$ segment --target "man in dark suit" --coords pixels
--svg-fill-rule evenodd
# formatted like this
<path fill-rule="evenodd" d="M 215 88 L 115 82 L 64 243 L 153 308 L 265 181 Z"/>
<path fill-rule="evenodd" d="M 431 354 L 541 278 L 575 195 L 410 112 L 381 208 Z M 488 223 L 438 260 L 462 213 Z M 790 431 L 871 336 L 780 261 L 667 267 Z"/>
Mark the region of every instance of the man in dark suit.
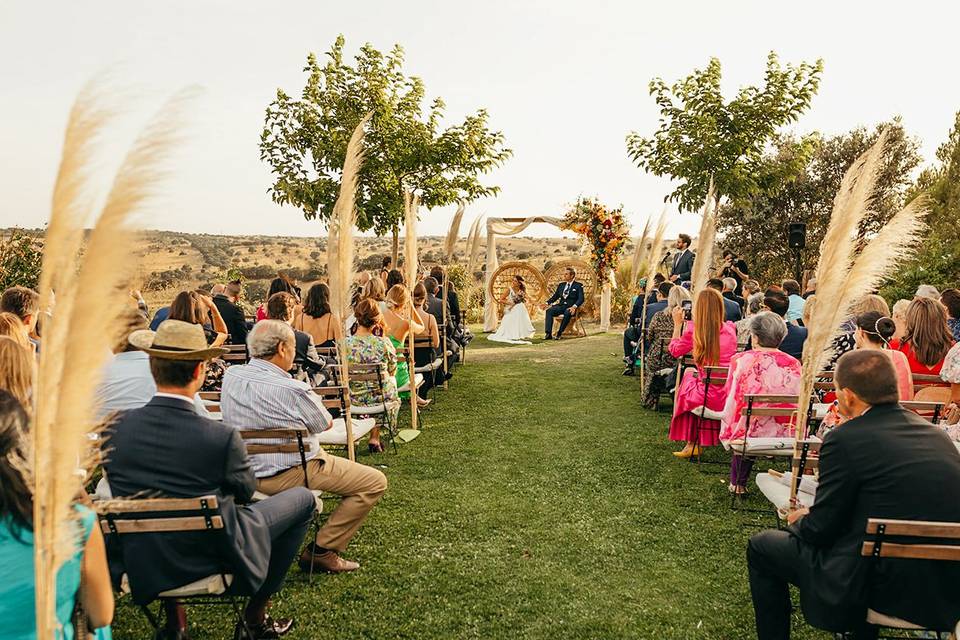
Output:
<path fill-rule="evenodd" d="M 778 349 L 800 360 L 802 359 L 803 347 L 808 334 L 807 328 L 798 326 L 792 323 L 786 323 L 787 333 Z M 783 318 L 786 314 L 789 307 L 788 297 L 779 289 L 770 289 L 765 294 L 763 304 L 767 309 Z"/>
<path fill-rule="evenodd" d="M 742 318 L 742 310 L 740 305 L 726 297 L 722 297 L 725 311 L 725 321 L 736 322 Z M 714 289 L 723 295 L 724 285 L 723 281 L 718 278 L 710 278 L 707 282 L 707 287 Z"/>
<path fill-rule="evenodd" d="M 559 284 L 554 294 L 542 306 L 545 310 L 545 340 L 559 339 L 573 316 L 584 303 L 584 292 L 582 284 L 576 281 L 576 270 L 568 266 L 565 272 L 564 281 Z M 552 335 L 553 322 L 558 315 L 562 317 L 556 336 Z"/>
<path fill-rule="evenodd" d="M 112 494 L 117 497 L 152 496 L 188 498 L 216 494 L 224 523 L 224 536 L 218 537 L 206 533 L 144 534 L 126 537 L 121 547 L 111 542 L 114 578 L 127 574 L 135 602 L 142 604 L 152 600 L 160 593 L 226 570 L 235 577 L 230 589 L 252 597 L 245 614 L 256 638 L 275 638 L 292 629 L 293 620 L 274 620 L 265 614 L 271 596 L 280 590 L 283 580 L 302 543 L 317 503 L 308 489 L 298 487 L 248 506 L 257 482 L 239 433 L 196 414 L 192 399 L 204 381 L 207 360 L 223 354 L 225 349 L 208 347 L 202 326 L 168 319 L 156 331 L 142 330 L 130 334 L 130 343 L 149 354 L 151 371 L 157 386 L 157 394 L 146 406 L 127 412 L 108 429 L 109 449 L 105 468 Z M 169 637 L 185 638 L 186 618 L 182 608 L 167 602 Z"/>
<path fill-rule="evenodd" d="M 643 307 L 645 295 L 638 296 L 631 311 L 629 321 L 623 337 L 624 359 L 626 367 L 622 375 L 627 376 L 633 376 L 638 349 L 637 345 L 643 328 L 648 327 L 651 319 L 655 313 L 666 308 L 670 290 L 674 285 L 669 282 L 662 282 L 655 288 L 656 302 L 647 303 L 645 313 Z"/>
<path fill-rule="evenodd" d="M 451 353 L 449 357 L 454 362 L 458 361 L 461 347 L 456 338 L 458 334 L 458 325 L 453 319 L 453 310 L 447 305 L 446 323 L 444 326 L 443 300 L 439 297 L 440 291 L 437 280 L 432 276 L 427 276 L 422 282 L 427 293 L 426 304 L 426 311 L 435 317 L 438 327 L 446 326 L 446 347 Z"/>
<path fill-rule="evenodd" d="M 689 235 L 685 234 L 679 234 L 675 247 L 678 251 L 674 254 L 671 272 L 668 280 L 678 285 L 683 282 L 691 280 L 692 270 L 695 256 L 690 249 L 691 239 Z"/>
<path fill-rule="evenodd" d="M 723 285 L 722 296 L 726 299 L 733 301 L 744 311 L 745 306 L 745 299 L 739 296 L 736 292 L 737 283 L 735 279 L 730 277 L 724 277 L 722 280 Z"/>
<path fill-rule="evenodd" d="M 790 602 L 788 583 L 799 587 L 801 608 L 809 624 L 834 632 L 856 632 L 856 638 L 876 638 L 876 629 L 865 626 L 866 608 L 934 629 L 952 628 L 960 616 L 956 587 L 960 582 L 960 563 L 907 560 L 880 560 L 860 557 L 867 518 L 960 522 L 960 502 L 948 487 L 960 487 L 960 454 L 943 431 L 899 405 L 897 378 L 889 357 L 877 350 L 854 350 L 839 358 L 834 377 L 840 412 L 850 420 L 826 435 L 820 452 L 819 484 L 813 506 L 792 511 L 787 530 L 765 531 L 750 538 L 747 555 L 758 637 L 762 640 L 789 638 Z"/>
<path fill-rule="evenodd" d="M 448 318 L 454 326 L 460 325 L 462 321 L 458 295 L 454 288 L 450 287 L 447 293 Z M 447 284 L 444 278 L 444 269 L 438 265 L 431 268 L 430 276 L 437 282 L 437 290 L 433 295 L 438 299 L 442 301 L 444 288 Z M 430 293 L 428 288 L 428 294 Z"/>
<path fill-rule="evenodd" d="M 242 289 L 240 281 L 232 281 L 225 286 L 224 292 L 212 294 L 213 301 L 226 325 L 229 334 L 227 344 L 245 344 L 248 330 L 244 313 L 238 305 Z"/>

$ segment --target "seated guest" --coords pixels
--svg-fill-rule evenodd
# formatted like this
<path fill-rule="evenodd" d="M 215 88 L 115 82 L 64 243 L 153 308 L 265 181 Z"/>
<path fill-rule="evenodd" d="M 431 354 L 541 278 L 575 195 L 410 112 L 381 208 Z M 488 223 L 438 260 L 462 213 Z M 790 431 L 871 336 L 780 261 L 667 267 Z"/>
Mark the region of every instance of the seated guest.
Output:
<path fill-rule="evenodd" d="M 663 282 L 655 288 L 656 296 L 656 302 L 647 304 L 644 310 L 644 295 L 637 296 L 630 314 L 627 327 L 624 332 L 623 338 L 624 360 L 626 367 L 622 375 L 627 376 L 633 376 L 637 355 L 639 351 L 639 341 L 645 328 L 649 328 L 655 314 L 667 308 L 667 302 L 670 291 L 675 285 L 669 282 Z"/>
<path fill-rule="evenodd" d="M 440 300 L 444 300 L 444 287 L 450 284 L 446 293 L 446 300 L 449 312 L 449 318 L 454 326 L 459 326 L 462 322 L 462 314 L 459 302 L 458 294 L 453 284 L 446 280 L 443 267 L 437 265 L 431 268 L 430 275 L 438 284 L 438 288 L 434 295 Z"/>
<path fill-rule="evenodd" d="M 802 359 L 803 346 L 807 336 L 808 329 L 787 322 L 787 333 L 783 341 L 780 346 L 780 350 L 799 360 Z M 778 291 L 769 291 L 764 298 L 764 307 L 782 318 L 786 315 L 789 306 L 789 302 L 786 295 Z"/>
<path fill-rule="evenodd" d="M 133 497 L 145 494 L 173 498 L 192 498 L 210 494 L 218 496 L 225 532 L 216 538 L 207 534 L 142 534 L 127 537 L 121 547 L 122 569 L 128 576 L 136 604 L 152 601 L 160 593 L 226 570 L 235 577 L 231 588 L 242 595 L 253 594 L 244 613 L 256 639 L 276 638 L 292 629 L 293 620 L 271 619 L 266 613 L 270 597 L 278 592 L 306 534 L 316 503 L 310 491 L 301 486 L 247 506 L 258 484 L 239 433 L 196 414 L 192 400 L 204 382 L 206 361 L 225 352 L 222 348 L 210 347 L 200 325 L 168 319 L 156 331 L 136 331 L 130 337 L 130 342 L 150 355 L 150 368 L 159 392 L 146 406 L 126 412 L 106 432 L 111 447 L 105 468 L 114 497 Z M 184 638 L 187 620 L 181 606 L 166 600 L 168 633 Z"/>
<path fill-rule="evenodd" d="M 430 338 L 429 347 L 422 344 L 416 346 L 414 355 L 415 367 L 421 367 L 432 364 L 441 355 L 438 322 L 434 315 L 428 311 L 429 298 L 425 284 L 430 280 L 435 286 L 435 280 L 431 277 L 426 277 L 423 283 L 418 283 L 414 289 L 413 296 L 413 306 L 417 321 L 424 327 L 422 331 L 416 333 L 414 337 L 419 339 Z M 453 377 L 441 367 L 437 370 L 424 374 L 424 382 L 418 391 L 420 398 L 426 398 L 429 389 Z"/>
<path fill-rule="evenodd" d="M 24 347 L 22 343 L 10 337 L 0 336 L 0 389 L 4 390 L 12 395 L 26 411 L 32 412 L 33 400 L 32 396 L 36 371 L 36 362 L 31 349 Z"/>
<path fill-rule="evenodd" d="M 737 284 L 738 286 L 737 280 L 731 277 L 722 278 L 723 287 L 722 292 L 723 297 L 736 303 L 742 310 L 745 305 L 745 300 L 736 294 Z"/>
<path fill-rule="evenodd" d="M 371 279 L 370 273 L 366 271 L 362 271 L 357 274 L 350 295 L 350 307 L 353 308 L 362 297 L 364 288 Z"/>
<path fill-rule="evenodd" d="M 959 522 L 960 502 L 943 487 L 960 487 L 960 454 L 942 431 L 898 404 L 897 378 L 889 357 L 875 350 L 857 350 L 840 357 L 835 372 L 835 386 L 841 413 L 850 419 L 824 437 L 819 460 L 819 484 L 813 506 L 791 512 L 787 530 L 768 530 L 751 537 L 746 551 L 758 639 L 789 639 L 791 607 L 788 585 L 798 586 L 803 615 L 812 626 L 835 632 L 855 632 L 857 638 L 876 638 L 876 631 L 865 624 L 867 608 L 933 629 L 951 628 L 960 617 L 960 602 L 946 585 L 960 584 L 960 562 L 881 561 L 860 555 L 868 518 Z"/>
<path fill-rule="evenodd" d="M 660 392 L 667 392 L 672 387 L 670 379 L 675 383 L 676 358 L 670 353 L 668 346 L 672 338 L 674 329 L 673 310 L 681 306 L 682 302 L 690 300 L 690 294 L 684 287 L 672 285 L 672 283 L 660 283 L 671 285 L 667 299 L 667 307 L 655 314 L 651 319 L 648 328 L 649 348 L 645 353 L 642 390 L 641 395 L 643 404 L 646 408 L 655 409 Z M 665 375 L 660 373 L 669 368 L 672 373 Z"/>
<path fill-rule="evenodd" d="M 436 296 L 439 290 L 438 281 L 431 276 L 424 279 L 422 283 L 425 291 L 424 308 L 435 320 L 438 327 L 445 324 L 443 301 Z M 449 318 L 449 307 L 447 307 L 447 318 Z"/>
<path fill-rule="evenodd" d="M 152 319 L 149 326 L 150 330 L 156 331 L 159 326 L 163 321 L 167 320 L 169 316 L 170 306 L 165 306 L 158 309 L 157 310 Z"/>
<path fill-rule="evenodd" d="M 35 332 L 39 315 L 39 294 L 31 289 L 20 286 L 14 286 L 5 290 L 0 298 L 0 312 L 11 313 L 19 319 L 29 339 L 35 346 L 39 343 L 32 337 Z"/>
<path fill-rule="evenodd" d="M 282 292 L 289 293 L 294 296 L 299 305 L 299 295 L 293 284 L 285 277 L 281 276 L 273 279 L 268 289 L 266 300 L 269 300 L 274 294 Z M 266 301 L 256 309 L 256 321 L 258 322 L 267 318 Z"/>
<path fill-rule="evenodd" d="M 319 373 L 325 365 L 320 360 L 311 335 L 303 331 L 294 330 L 295 340 L 295 355 L 293 373 L 295 377 L 301 380 L 313 380 L 314 375 Z M 291 293 L 279 292 L 270 297 L 267 303 L 267 319 L 280 321 L 292 326 L 293 320 L 297 307 L 296 299 Z"/>
<path fill-rule="evenodd" d="M 906 310 L 909 306 L 911 300 L 899 299 L 894 304 L 889 315 L 892 317 L 896 324 L 897 330 L 893 338 L 898 341 L 902 340 L 903 336 L 906 332 Z"/>
<path fill-rule="evenodd" d="M 960 340 L 960 290 L 953 288 L 948 288 L 941 293 L 940 300 L 947 312 L 947 323 L 953 337 L 954 341 Z"/>
<path fill-rule="evenodd" d="M 402 271 L 398 269 L 393 269 L 389 271 L 386 279 L 385 286 L 386 290 L 388 291 L 394 286 L 398 284 L 405 285 L 405 277 Z"/>
<path fill-rule="evenodd" d="M 897 375 L 899 396 L 901 401 L 908 401 L 913 399 L 914 393 L 912 372 L 907 358 L 902 352 L 888 348 L 896 328 L 894 322 L 890 317 L 885 317 L 876 311 L 868 311 L 857 316 L 854 337 L 857 349 L 869 349 L 881 351 L 890 357 L 892 364 Z"/>
<path fill-rule="evenodd" d="M 398 366 L 396 350 L 392 341 L 384 336 L 385 327 L 382 313 L 373 299 L 366 299 L 360 301 L 355 309 L 356 321 L 353 334 L 346 339 L 347 349 L 347 360 L 349 365 L 377 365 L 381 368 L 382 386 L 373 381 L 350 381 L 350 391 L 353 404 L 363 406 L 378 406 L 382 404 L 386 406 L 388 415 L 377 414 L 378 426 L 371 431 L 368 446 L 371 453 L 378 453 L 384 450 L 379 433 L 380 428 L 386 426 L 386 420 L 396 426 L 401 402 L 397 390 L 396 375 Z"/>
<path fill-rule="evenodd" d="M 788 310 L 784 320 L 789 323 L 797 323 L 802 318 L 805 299 L 801 295 L 801 289 L 799 284 L 796 280 L 788 279 L 782 282 L 782 288 L 788 297 Z"/>
<path fill-rule="evenodd" d="M 816 294 L 817 284 L 817 278 L 812 276 L 807 279 L 806 285 L 802 298 L 807 299 Z"/>
<path fill-rule="evenodd" d="M 384 281 L 378 278 L 372 278 L 365 286 L 358 301 L 352 305 L 356 307 L 360 300 L 366 299 L 370 299 L 374 300 L 383 314 L 386 310 L 385 294 L 386 292 Z M 349 336 L 355 323 L 355 316 L 352 312 L 345 322 L 345 334 Z"/>
<path fill-rule="evenodd" d="M 33 495 L 18 466 L 11 463 L 12 456 L 23 455 L 24 443 L 20 440 L 29 427 L 27 414 L 16 398 L 8 392 L 0 390 L 0 564 L 3 568 L 4 579 L 0 584 L 0 610 L 8 638 L 36 638 L 36 629 L 33 515 Z M 114 601 L 103 536 L 93 509 L 75 503 L 73 507 L 77 517 L 79 539 L 75 551 L 68 556 L 57 571 L 55 617 L 60 630 L 56 637 L 67 640 L 89 637 L 86 633 L 78 634 L 73 627 L 74 607 L 79 602 L 91 627 L 102 628 L 96 638 L 110 638 L 109 626 L 114 615 Z"/>
<path fill-rule="evenodd" d="M 391 342 L 395 350 L 404 347 L 407 341 L 407 337 L 410 331 L 417 333 L 423 331 L 423 326 L 419 324 L 413 313 L 412 297 L 404 284 L 397 284 L 390 288 L 387 294 L 387 312 L 383 314 L 384 334 Z M 398 362 L 395 376 L 397 387 L 401 388 L 411 382 L 411 374 L 405 361 Z M 418 406 L 424 407 L 432 401 L 417 397 Z M 400 392 L 401 399 L 409 398 L 408 392 Z"/>
<path fill-rule="evenodd" d="M 918 287 L 915 293 L 915 298 L 926 298 L 934 300 L 939 300 L 940 294 L 937 288 L 931 285 L 921 284 Z"/>
<path fill-rule="evenodd" d="M 891 340 L 891 348 L 901 351 L 906 355 L 913 374 L 930 375 L 939 375 L 945 357 L 955 342 L 946 322 L 947 318 L 945 308 L 937 300 L 926 297 L 916 297 L 909 305 L 905 314 L 905 333 L 902 340 Z"/>
<path fill-rule="evenodd" d="M 657 292 L 660 284 L 667 281 L 666 277 L 661 273 L 658 272 L 654 275 L 652 287 L 646 288 L 648 304 L 649 305 L 657 302 Z M 641 285 L 643 285 L 645 281 L 641 281 Z M 675 284 L 672 281 L 671 284 Z"/>
<path fill-rule="evenodd" d="M 674 327 L 669 348 L 670 353 L 675 359 L 692 353 L 696 368 L 685 370 L 679 388 L 668 437 L 672 440 L 685 442 L 685 447 L 673 455 L 683 458 L 699 455 L 702 446 L 714 446 L 718 444 L 719 423 L 715 420 L 701 419 L 693 413 L 705 404 L 708 409 L 719 411 L 724 407 L 723 385 L 711 385 L 707 393 L 703 380 L 705 366 L 728 366 L 731 358 L 737 349 L 735 324 L 724 320 L 723 297 L 714 288 L 706 288 L 697 294 L 693 308 L 693 320 L 685 323 L 683 307 L 675 307 L 672 311 Z"/>
<path fill-rule="evenodd" d="M 293 326 L 296 330 L 310 335 L 316 347 L 333 347 L 336 343 L 336 334 L 330 304 L 330 291 L 328 285 L 324 283 L 316 283 L 309 290 L 302 309 L 294 318 Z"/>
<path fill-rule="evenodd" d="M 755 293 L 750 295 L 746 302 L 744 307 L 745 317 L 735 323 L 737 332 L 737 338 L 738 346 L 748 344 L 751 336 L 750 323 L 751 318 L 762 311 L 764 296 L 760 293 Z"/>
<path fill-rule="evenodd" d="M 951 385 L 951 402 L 954 407 L 960 407 L 960 342 L 958 342 L 950 350 L 944 360 L 940 375 L 942 380 Z"/>
<path fill-rule="evenodd" d="M 836 361 L 845 353 L 854 349 L 856 345 L 854 338 L 857 316 L 863 313 L 874 312 L 886 317 L 890 316 L 889 308 L 886 302 L 881 296 L 874 294 L 866 294 L 856 300 L 850 309 L 850 314 L 842 323 L 837 334 L 833 339 L 831 348 L 832 354 L 823 369 L 829 371 L 834 370 Z"/>
<path fill-rule="evenodd" d="M 212 299 L 224 322 L 228 335 L 227 344 L 245 344 L 248 330 L 245 315 L 239 304 L 242 288 L 241 281 L 233 281 L 225 285 L 219 285 L 223 289 L 216 293 L 212 293 Z"/>
<path fill-rule="evenodd" d="M 433 276 L 425 277 L 422 283 L 426 291 L 425 309 L 435 318 L 438 327 L 445 326 L 445 347 L 450 353 L 449 360 L 455 362 L 459 360 L 459 356 L 462 346 L 469 342 L 459 323 L 460 306 L 457 306 L 457 320 L 455 320 L 454 312 L 449 301 L 445 308 L 438 281 Z M 446 324 L 444 325 L 443 311 L 444 307 L 447 312 Z M 455 294 L 451 283 L 448 294 Z"/>
<path fill-rule="evenodd" d="M 168 319 L 200 325 L 203 329 L 210 346 L 219 347 L 227 341 L 227 328 L 217 308 L 212 299 L 193 291 L 182 291 L 175 298 L 170 307 Z"/>
<path fill-rule="evenodd" d="M 796 395 L 800 389 L 801 363 L 795 358 L 778 349 L 787 332 L 787 326 L 782 318 L 772 312 L 763 312 L 751 317 L 750 324 L 752 349 L 732 355 L 725 391 L 726 396 L 719 439 L 724 443 L 749 437 L 788 437 L 794 434 L 789 418 L 769 416 L 752 416 L 750 422 L 750 433 L 746 432 L 747 417 L 743 414 L 747 404 L 745 396 L 758 394 L 781 395 Z M 739 494 L 745 493 L 753 462 L 734 452 L 731 462 L 729 491 Z"/>
<path fill-rule="evenodd" d="M 5 336 L 10 338 L 32 353 L 35 351 L 35 345 L 29 338 L 27 328 L 17 316 L 9 312 L 0 312 L 0 336 Z"/>
<path fill-rule="evenodd" d="M 806 300 L 804 306 L 803 313 L 800 324 L 805 327 L 809 327 L 816 304 L 816 295 L 814 294 L 804 299 Z"/>
<path fill-rule="evenodd" d="M 741 297 L 748 300 L 750 296 L 762 292 L 759 282 L 753 279 L 749 279 L 743 282 Z"/>
<path fill-rule="evenodd" d="M 295 358 L 295 341 L 292 329 L 284 322 L 265 320 L 255 325 L 247 339 L 251 359 L 248 364 L 230 367 L 225 374 L 221 402 L 224 424 L 237 429 L 251 429 L 285 427 L 304 427 L 311 433 L 320 433 L 332 427 L 333 420 L 309 385 L 291 378 L 288 372 Z M 334 573 L 357 570 L 359 564 L 339 557 L 387 488 L 386 478 L 379 470 L 342 458 L 329 455 L 315 443 L 308 456 L 307 483 L 311 489 L 326 491 L 341 496 L 342 500 L 318 533 L 314 543 L 300 558 L 300 566 L 307 571 L 312 563 L 315 568 Z M 255 454 L 252 459 L 258 490 L 268 495 L 282 494 L 285 490 L 304 485 L 300 453 L 286 454 Z"/>
<path fill-rule="evenodd" d="M 386 289 L 386 283 L 389 273 L 392 269 L 392 257 L 388 256 L 385 256 L 382 261 L 380 272 L 380 277 Z"/>
<path fill-rule="evenodd" d="M 725 320 L 731 322 L 736 322 L 742 318 L 742 311 L 740 305 L 732 300 L 721 296 L 725 312 Z M 707 287 L 722 293 L 724 288 L 723 281 L 717 278 L 712 278 L 707 281 Z"/>

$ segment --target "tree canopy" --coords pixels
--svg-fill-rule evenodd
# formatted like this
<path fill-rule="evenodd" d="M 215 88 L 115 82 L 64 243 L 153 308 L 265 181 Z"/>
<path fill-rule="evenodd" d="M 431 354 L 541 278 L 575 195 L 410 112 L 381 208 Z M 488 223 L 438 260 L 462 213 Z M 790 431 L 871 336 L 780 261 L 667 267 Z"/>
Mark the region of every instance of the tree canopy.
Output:
<path fill-rule="evenodd" d="M 808 107 L 818 88 L 823 66 L 822 61 L 782 67 L 776 52 L 769 52 L 763 87 L 747 86 L 741 88 L 734 99 L 725 102 L 721 90 L 721 63 L 713 57 L 706 67 L 669 86 L 659 77 L 651 81 L 649 88 L 660 110 L 659 128 L 650 138 L 633 131 L 626 137 L 629 157 L 640 167 L 658 176 L 667 176 L 681 183 L 666 199 L 678 202 L 681 210 L 696 211 L 702 204 L 712 176 L 718 203 L 722 197 L 743 198 L 757 192 L 764 151 L 782 126 L 795 121 Z"/>
<path fill-rule="evenodd" d="M 269 165 L 276 180 L 268 191 L 275 202 L 300 207 L 307 219 L 328 219 L 337 196 L 347 143 L 354 128 L 366 113 L 372 114 L 365 140 L 365 160 L 360 172 L 357 196 L 357 225 L 361 232 L 372 229 L 378 236 L 396 230 L 403 220 L 403 190 L 414 191 L 426 209 L 498 194 L 499 187 L 482 183 L 479 178 L 511 157 L 502 133 L 488 128 L 488 113 L 482 109 L 451 126 L 441 127 L 446 106 L 440 98 L 435 98 L 424 113 L 425 88 L 421 78 L 405 75 L 403 50 L 398 44 L 388 53 L 382 53 L 368 43 L 361 47 L 352 66 L 344 58 L 344 37 L 339 36 L 321 63 L 315 54 L 309 54 L 304 70 L 308 77 L 298 100 L 280 89 L 267 109 L 260 145 L 261 158 Z"/>
<path fill-rule="evenodd" d="M 792 136 L 779 136 L 775 139 L 772 150 L 764 154 L 758 164 L 755 191 L 747 196 L 735 198 L 719 209 L 717 224 L 724 245 L 748 259 L 751 275 L 765 282 L 772 282 L 793 273 L 794 253 L 787 245 L 787 224 L 793 222 L 803 222 L 807 224 L 806 247 L 802 253 L 802 267 L 813 269 L 819 256 L 818 249 L 829 222 L 834 200 L 843 175 L 856 158 L 873 145 L 883 127 L 889 130 L 883 161 L 876 183 L 871 211 L 867 213 L 859 231 L 861 236 L 868 236 L 878 231 L 905 203 L 911 183 L 911 174 L 920 163 L 919 142 L 907 133 L 898 118 L 870 130 L 861 127 L 844 134 L 826 137 L 816 134 L 798 139 Z"/>

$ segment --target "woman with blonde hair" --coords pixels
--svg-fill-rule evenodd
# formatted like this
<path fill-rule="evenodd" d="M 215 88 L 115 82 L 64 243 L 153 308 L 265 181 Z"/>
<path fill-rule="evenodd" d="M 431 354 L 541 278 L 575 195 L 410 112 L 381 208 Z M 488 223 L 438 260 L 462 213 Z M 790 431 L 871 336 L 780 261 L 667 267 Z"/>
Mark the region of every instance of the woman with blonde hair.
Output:
<path fill-rule="evenodd" d="M 5 336 L 10 338 L 32 353 L 35 352 L 36 347 L 29 339 L 25 327 L 22 322 L 15 314 L 7 312 L 0 312 L 0 336 Z"/>
<path fill-rule="evenodd" d="M 436 317 L 426 311 L 427 289 L 423 283 L 418 283 L 415 287 L 413 293 L 413 306 L 417 321 L 423 324 L 423 330 L 416 333 L 415 337 L 421 340 L 414 353 L 414 363 L 416 368 L 427 367 L 436 361 L 440 345 L 439 329 Z M 448 377 L 441 364 L 439 368 L 426 370 L 424 383 L 417 392 L 421 398 L 426 398 L 427 392 Z M 429 339 L 429 344 L 424 344 L 424 339 Z"/>
<path fill-rule="evenodd" d="M 35 362 L 32 352 L 12 337 L 0 336 L 0 389 L 4 389 L 14 396 L 29 414 L 32 406 L 32 390 L 35 374 Z"/>
<path fill-rule="evenodd" d="M 704 289 L 697 294 L 693 307 L 692 321 L 686 321 L 683 306 L 675 307 L 672 311 L 674 326 L 669 350 L 672 357 L 679 358 L 692 353 L 695 369 L 687 369 L 680 382 L 669 434 L 671 440 L 685 442 L 685 447 L 673 455 L 683 458 L 699 455 L 702 446 L 716 446 L 719 442 L 719 421 L 702 418 L 694 413 L 704 407 L 718 413 L 723 409 L 725 399 L 723 385 L 713 384 L 705 390 L 705 366 L 727 367 L 737 348 L 736 326 L 733 322 L 725 321 L 725 311 L 721 294 L 714 289 Z"/>
<path fill-rule="evenodd" d="M 917 296 L 908 306 L 905 315 L 905 332 L 902 340 L 892 340 L 890 347 L 905 353 L 913 374 L 930 375 L 939 375 L 945 358 L 955 343 L 948 327 L 945 307 L 936 300 Z"/>
<path fill-rule="evenodd" d="M 395 349 L 402 348 L 408 335 L 412 331 L 415 335 L 423 331 L 425 327 L 417 321 L 410 293 L 406 286 L 402 284 L 396 284 L 391 287 L 386 296 L 387 310 L 384 314 L 385 334 L 393 344 Z M 406 362 L 399 362 L 396 374 L 397 387 L 401 389 L 405 386 L 412 387 L 410 373 Z M 430 401 L 421 399 L 418 395 L 418 406 L 426 406 Z M 401 398 L 408 399 L 408 390 L 401 393 Z"/>
<path fill-rule="evenodd" d="M 346 340 L 347 361 L 349 365 L 379 365 L 382 369 L 383 385 L 381 389 L 375 381 L 350 381 L 351 401 L 357 406 L 376 406 L 383 401 L 389 415 L 377 414 L 378 426 L 371 430 L 368 442 L 368 448 L 371 454 L 384 451 L 380 438 L 380 427 L 385 419 L 396 426 L 401 402 L 397 390 L 396 376 L 398 365 L 396 352 L 392 341 L 384 336 L 384 318 L 375 301 L 368 297 L 357 303 L 355 310 L 356 320 L 352 334 Z"/>
<path fill-rule="evenodd" d="M 901 340 L 906 332 L 906 318 L 905 320 L 906 311 L 910 304 L 910 300 L 904 299 L 899 299 L 893 304 L 891 316 L 896 325 L 896 331 L 893 337 L 896 340 Z"/>
<path fill-rule="evenodd" d="M 890 309 L 886 302 L 881 296 L 874 294 L 867 294 L 860 297 L 851 305 L 847 319 L 841 324 L 839 333 L 832 340 L 832 354 L 823 369 L 831 372 L 835 367 L 837 361 L 844 354 L 855 349 L 857 345 L 855 338 L 855 333 L 857 326 L 856 320 L 859 315 L 870 312 L 874 312 L 884 317 L 890 317 Z"/>

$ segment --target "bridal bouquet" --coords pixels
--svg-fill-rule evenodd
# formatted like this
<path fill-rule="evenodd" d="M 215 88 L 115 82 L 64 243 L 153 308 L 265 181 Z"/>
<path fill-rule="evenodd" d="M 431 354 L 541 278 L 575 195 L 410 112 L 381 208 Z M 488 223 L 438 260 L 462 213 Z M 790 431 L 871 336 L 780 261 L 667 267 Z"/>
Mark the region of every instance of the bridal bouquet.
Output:
<path fill-rule="evenodd" d="M 615 271 L 626 246 L 626 241 L 629 236 L 629 226 L 623 216 L 622 208 L 610 209 L 598 201 L 591 198 L 581 197 L 564 215 L 562 228 L 571 230 L 581 235 L 585 244 L 591 248 L 591 261 L 600 282 L 605 282 L 610 271 Z"/>

